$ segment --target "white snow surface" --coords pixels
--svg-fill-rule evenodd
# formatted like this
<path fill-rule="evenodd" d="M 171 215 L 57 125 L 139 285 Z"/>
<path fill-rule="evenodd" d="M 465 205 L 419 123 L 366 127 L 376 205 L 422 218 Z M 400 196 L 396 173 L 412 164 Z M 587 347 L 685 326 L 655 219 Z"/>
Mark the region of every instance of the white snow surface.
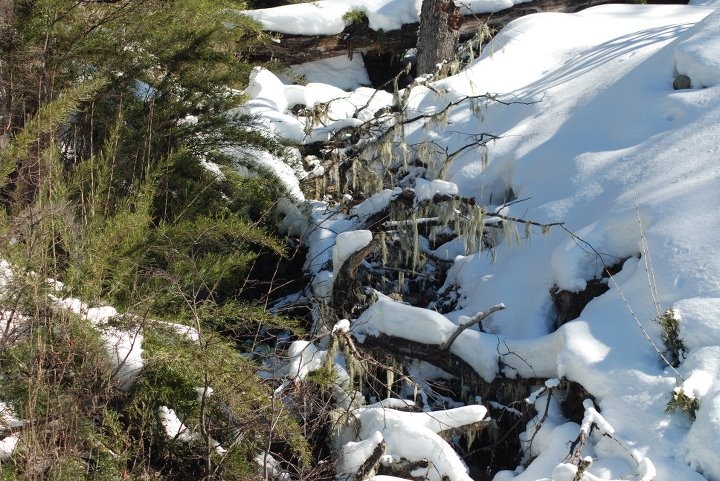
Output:
<path fill-rule="evenodd" d="M 340 479 L 344 479 L 343 474 L 353 474 L 382 440 L 386 443 L 385 453 L 393 462 L 402 458 L 413 461 L 428 459 L 431 465 L 422 475 L 430 481 L 440 481 L 445 475 L 453 480 L 466 481 L 472 480 L 467 473 L 467 468 L 450 446 L 438 433 L 449 429 L 463 426 L 481 421 L 486 417 L 487 409 L 482 406 L 472 405 L 448 410 L 429 413 L 423 412 L 405 412 L 390 408 L 385 405 L 356 408 L 352 413 L 359 425 L 352 424 L 345 428 L 341 436 L 346 438 L 337 466 Z"/>
<path fill-rule="evenodd" d="M 416 146 L 430 139 L 440 148 L 453 153 L 468 143 L 468 133 L 488 132 L 500 138 L 488 144 L 486 165 L 477 149 L 466 149 L 451 162 L 440 180 L 457 187 L 457 192 L 487 205 L 511 188 L 522 201 L 505 208 L 505 214 L 541 222 L 563 222 L 545 236 L 535 227 L 520 243 L 502 242 L 493 251 L 456 256 L 445 287 L 459 293 L 459 308 L 445 315 L 382 298 L 350 326 L 356 334 L 372 335 L 378 332 L 436 345 L 447 339 L 461 320 L 502 302 L 507 308 L 482 322 L 483 332 L 468 328 L 450 348 L 489 381 L 502 374 L 578 381 L 596 398 L 585 420 L 596 427 L 583 453 L 594 459 L 583 479 L 720 480 L 720 290 L 720 209 L 720 21 L 715 2 L 700 1 L 690 5 L 603 5 L 572 14 L 544 13 L 522 17 L 506 26 L 471 65 L 457 75 L 411 91 L 407 117 L 440 110 L 465 96 L 492 93 L 511 105 L 488 102 L 480 116 L 474 115 L 466 101 L 448 111 L 448 125 L 406 124 L 406 143 Z M 365 87 L 343 93 L 318 83 L 293 89 L 265 70 L 257 75 L 249 109 L 266 117 L 275 132 L 300 143 L 330 134 L 335 127 L 368 117 L 393 100 L 387 96 L 375 96 Z M 312 277 L 330 270 L 331 253 L 338 233 L 351 231 L 398 194 L 389 189 L 355 207 L 349 216 L 338 214 L 328 203 L 308 202 L 287 208 L 286 229 L 302 234 L 312 253 L 305 267 Z M 366 9 L 372 25 L 388 28 L 417 17 L 418 2 L 345 2 L 295 4 L 284 30 L 288 33 L 334 33 L 344 26 L 336 21 L 354 4 Z M 531 448 L 534 459 L 526 468 L 498 473 L 495 480 L 573 479 L 575 471 L 562 461 L 583 426 L 565 420 L 558 409 L 540 428 Z M 579 317 L 556 330 L 550 288 L 580 291 L 613 263 L 622 267 L 608 282 L 609 291 L 589 302 Z M 660 328 L 653 320 L 668 308 L 676 312 L 687 351 L 677 373 L 662 364 L 655 348 L 663 349 Z M 295 117 L 288 109 L 302 97 L 305 104 L 337 94 L 329 124 L 306 132 L 305 119 Z M 355 442 L 369 449 L 380 431 L 383 438 L 424 439 L 420 423 L 366 430 Z M 677 387 L 700 401 L 695 422 L 682 412 L 666 413 L 664 408 Z M 254 14 L 271 30 L 278 28 L 281 9 Z M 692 78 L 692 89 L 674 91 L 672 82 L 679 72 Z M 415 187 L 426 198 L 435 191 L 430 180 Z M 374 103 L 354 119 L 346 118 L 371 97 Z M 517 361 L 497 346 L 507 346 L 527 363 Z M 507 362 L 507 372 L 497 372 L 499 358 Z M 451 479 L 464 479 L 462 473 L 450 467 Z M 545 409 L 543 393 L 534 402 Z M 596 433 L 612 431 L 613 440 Z M 447 258 L 459 252 L 447 247 Z"/>
<path fill-rule="evenodd" d="M 203 441 L 202 435 L 197 431 L 186 426 L 173 409 L 171 409 L 166 406 L 161 406 L 158 410 L 158 416 L 167 437 L 172 440 L 184 443 L 199 442 Z M 211 438 L 209 441 L 210 446 L 220 455 L 224 454 L 226 451 L 217 441 Z"/>
<path fill-rule="evenodd" d="M 344 90 L 351 90 L 359 86 L 370 86 L 371 82 L 366 71 L 361 55 L 354 55 L 351 60 L 347 55 L 296 65 L 290 67 L 294 74 L 302 77 L 307 83 L 322 83 L 329 84 Z"/>
<path fill-rule="evenodd" d="M 342 266 L 351 255 L 367 246 L 372 240 L 372 232 L 368 230 L 355 230 L 344 232 L 337 235 L 333 249 L 333 275 L 336 276 Z"/>
<path fill-rule="evenodd" d="M 321 0 L 304 4 L 296 4 L 278 7 L 245 11 L 243 13 L 260 22 L 266 30 L 280 33 L 306 35 L 333 35 L 342 32 L 346 25 L 342 18 L 350 10 L 361 10 L 367 14 L 370 29 L 387 31 L 398 29 L 404 24 L 418 22 L 422 0 Z M 468 0 L 458 3 L 463 10 L 464 14 L 496 12 L 510 7 L 523 1 L 501 0 Z"/>
<path fill-rule="evenodd" d="M 0 428 L 7 429 L 17 429 L 23 426 L 24 422 L 18 419 L 12 407 L 1 401 L 0 402 Z M 8 460 L 14 452 L 20 437 L 17 435 L 12 434 L 6 436 L 0 440 L 0 463 Z"/>
<path fill-rule="evenodd" d="M 692 86 L 698 88 L 710 87 L 716 85 L 720 79 L 720 11 L 715 11 L 709 15 L 695 26 L 683 40 L 679 42 L 675 50 L 676 70 L 680 73 L 690 76 Z"/>

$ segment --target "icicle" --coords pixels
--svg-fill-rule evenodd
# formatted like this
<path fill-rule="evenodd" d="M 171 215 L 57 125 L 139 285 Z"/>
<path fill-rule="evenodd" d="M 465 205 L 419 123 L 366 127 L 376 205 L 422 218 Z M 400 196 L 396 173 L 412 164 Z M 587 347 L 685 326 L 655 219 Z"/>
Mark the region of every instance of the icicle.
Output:
<path fill-rule="evenodd" d="M 387 369 L 386 371 L 387 393 L 387 398 L 391 398 L 392 396 L 392 386 L 394 382 L 394 378 L 395 374 L 393 370 L 394 369 Z"/>
<path fill-rule="evenodd" d="M 357 190 L 357 164 L 356 160 L 352 160 L 351 163 L 351 182 L 352 188 L 353 190 Z"/>
<path fill-rule="evenodd" d="M 521 240 L 518 228 L 517 229 L 517 225 L 514 224 L 512 229 L 513 237 L 514 242 L 515 240 L 516 245 L 520 245 L 521 244 Z"/>
<path fill-rule="evenodd" d="M 418 219 L 416 214 L 413 212 L 412 219 L 413 238 L 412 253 L 412 266 L 411 270 L 415 272 L 419 263 L 420 253 L 419 234 L 417 222 Z"/>

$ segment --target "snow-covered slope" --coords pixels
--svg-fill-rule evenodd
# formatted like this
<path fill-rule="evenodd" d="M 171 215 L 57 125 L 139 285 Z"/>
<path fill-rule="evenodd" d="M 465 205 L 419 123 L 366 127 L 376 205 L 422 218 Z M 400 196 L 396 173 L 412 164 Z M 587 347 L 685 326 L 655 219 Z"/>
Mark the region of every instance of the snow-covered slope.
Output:
<path fill-rule="evenodd" d="M 605 425 L 612 428 L 612 437 L 592 436 L 585 453 L 594 459 L 584 479 L 720 480 L 720 243 L 720 12 L 709 6 L 605 5 L 574 14 L 536 14 L 510 23 L 483 52 L 482 57 L 460 74 L 437 83 L 432 89 L 417 86 L 410 94 L 410 114 L 431 111 L 463 96 L 490 92 L 513 105 L 490 104 L 479 118 L 464 105 L 451 110 L 446 127 L 408 129 L 407 143 L 418 144 L 429 138 L 452 153 L 483 131 L 501 137 L 489 145 L 486 168 L 477 149 L 468 149 L 453 162 L 443 180 L 456 184 L 460 194 L 490 203 L 509 188 L 524 201 L 511 206 L 508 214 L 541 222 L 563 222 L 567 229 L 553 228 L 547 237 L 538 231 L 520 242 L 497 245 L 493 256 L 483 252 L 456 258 L 447 283 L 462 295 L 458 310 L 446 316 L 454 322 L 502 302 L 508 309 L 483 326 L 488 333 L 504 338 L 539 339 L 551 331 L 553 308 L 549 292 L 553 286 L 578 292 L 607 266 L 623 260 L 622 270 L 610 281 L 610 290 L 589 303 L 579 318 L 564 327 L 563 339 L 527 362 L 553 366 L 553 375 L 578 381 L 594 395 Z M 495 480 L 573 479 L 574 473 L 559 466 L 582 426 L 549 415 L 531 450 L 536 459 L 525 471 L 499 473 Z M 662 362 L 655 346 L 662 348 L 660 326 L 652 320 L 667 309 L 674 309 L 688 352 L 677 373 Z M 675 388 L 698 400 L 697 420 L 664 410 Z M 690 77 L 693 89 L 674 90 L 672 82 L 679 73 Z M 272 111 L 275 119 L 287 111 Z M 368 97 L 355 93 L 345 99 Z M 341 230 L 353 228 L 346 221 Z"/>

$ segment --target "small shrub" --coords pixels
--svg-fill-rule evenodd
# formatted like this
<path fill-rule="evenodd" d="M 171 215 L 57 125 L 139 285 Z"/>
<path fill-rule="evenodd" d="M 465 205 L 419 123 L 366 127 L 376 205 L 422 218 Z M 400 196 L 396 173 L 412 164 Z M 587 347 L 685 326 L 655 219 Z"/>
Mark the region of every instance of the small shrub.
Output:
<path fill-rule="evenodd" d="M 223 479 L 250 479 L 255 469 L 251 460 L 267 445 L 269 435 L 273 442 L 287 446 L 297 459 L 308 462 L 310 449 L 302 435 L 301 427 L 285 413 L 273 411 L 270 386 L 259 382 L 256 373 L 257 365 L 239 354 L 235 346 L 216 335 L 209 334 L 199 342 L 192 342 L 173 332 L 157 329 L 146 329 L 143 347 L 147 364 L 123 410 L 123 419 L 133 427 L 132 435 L 143 448 L 137 459 L 142 463 L 162 464 L 166 470 L 182 473 L 187 477 L 177 479 L 198 479 L 208 475 L 208 465 Z M 158 419 L 158 411 L 161 406 L 166 406 L 176 411 L 188 429 L 218 441 L 228 451 L 220 458 L 202 441 L 182 442 L 169 438 L 163 430 Z M 202 386 L 212 387 L 212 393 L 201 400 Z M 273 423 L 277 423 L 276 431 L 268 432 Z"/>
<path fill-rule="evenodd" d="M 664 355 L 673 367 L 678 367 L 685 357 L 687 350 L 680 336 L 679 326 L 679 322 L 673 311 L 669 309 L 655 320 L 660 326 L 662 330 L 662 338 L 665 349 Z"/>
<path fill-rule="evenodd" d="M 364 10 L 357 8 L 353 8 L 348 11 L 342 16 L 342 20 L 344 21 L 347 26 L 358 24 L 368 23 L 368 18 L 366 13 Z"/>
<path fill-rule="evenodd" d="M 699 401 L 693 396 L 687 395 L 681 387 L 678 387 L 674 389 L 672 397 L 666 406 L 666 412 L 671 413 L 679 410 L 689 415 L 692 420 L 695 420 L 697 410 L 699 409 Z"/>

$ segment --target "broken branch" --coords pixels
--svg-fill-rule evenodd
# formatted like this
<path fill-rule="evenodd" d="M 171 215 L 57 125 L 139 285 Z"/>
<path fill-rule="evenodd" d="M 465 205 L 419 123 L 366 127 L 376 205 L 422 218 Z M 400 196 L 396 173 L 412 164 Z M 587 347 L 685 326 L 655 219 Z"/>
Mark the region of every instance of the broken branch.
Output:
<path fill-rule="evenodd" d="M 471 318 L 466 322 L 459 326 L 446 341 L 439 346 L 440 351 L 448 351 L 454 342 L 461 333 L 467 329 L 479 323 L 493 313 L 505 309 L 504 304 L 498 304 L 485 311 L 482 311 Z"/>

